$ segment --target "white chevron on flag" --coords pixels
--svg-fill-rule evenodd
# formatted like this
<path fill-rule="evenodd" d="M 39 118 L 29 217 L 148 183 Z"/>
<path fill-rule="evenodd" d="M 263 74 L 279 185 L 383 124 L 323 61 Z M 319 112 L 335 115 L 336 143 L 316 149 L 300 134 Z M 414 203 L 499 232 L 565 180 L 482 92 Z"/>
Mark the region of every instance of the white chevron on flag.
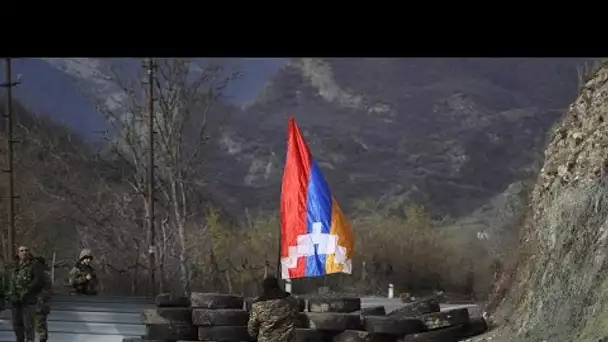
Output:
<path fill-rule="evenodd" d="M 344 269 L 344 273 L 352 273 L 352 260 L 346 258 L 346 248 L 338 244 L 339 237 L 334 234 L 323 233 L 323 224 L 320 222 L 314 222 L 312 226 L 312 233 L 299 235 L 297 238 L 297 245 L 288 247 L 288 257 L 281 258 L 282 278 L 289 278 L 289 274 L 288 270 L 297 267 L 297 262 L 299 258 L 317 255 L 334 255 L 334 264 L 342 265 Z M 315 246 L 317 247 L 315 254 Z"/>

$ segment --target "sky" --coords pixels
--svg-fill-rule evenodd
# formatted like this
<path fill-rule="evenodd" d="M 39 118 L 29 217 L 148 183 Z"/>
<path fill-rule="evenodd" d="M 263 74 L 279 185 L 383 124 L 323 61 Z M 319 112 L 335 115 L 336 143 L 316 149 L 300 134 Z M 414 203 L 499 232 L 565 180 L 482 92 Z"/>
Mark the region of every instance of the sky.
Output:
<path fill-rule="evenodd" d="M 16 87 L 13 92 L 15 97 L 20 100 L 32 111 L 40 115 L 48 115 L 61 122 L 66 124 L 85 136 L 95 136 L 105 125 L 103 118 L 98 114 L 90 100 L 80 92 L 77 84 L 72 78 L 46 60 L 37 58 L 12 59 L 12 72 L 14 81 L 21 74 L 21 84 Z M 234 83 L 225 91 L 229 101 L 239 106 L 249 102 L 254 99 L 260 89 L 288 60 L 284 58 L 232 58 L 223 60 L 229 65 L 240 70 L 243 74 L 242 78 Z M 4 81 L 4 62 L 0 70 L 0 77 Z M 131 67 L 139 67 L 138 63 L 127 62 L 126 65 L 134 65 Z"/>

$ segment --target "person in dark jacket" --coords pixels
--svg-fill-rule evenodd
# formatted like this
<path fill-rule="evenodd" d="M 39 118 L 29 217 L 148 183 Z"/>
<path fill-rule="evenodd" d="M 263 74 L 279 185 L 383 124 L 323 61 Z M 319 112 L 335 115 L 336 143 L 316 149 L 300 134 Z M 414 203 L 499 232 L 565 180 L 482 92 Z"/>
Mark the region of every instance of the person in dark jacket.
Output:
<path fill-rule="evenodd" d="M 12 320 L 17 342 L 34 342 L 35 334 L 36 311 L 38 296 L 45 286 L 45 274 L 43 266 L 38 260 L 34 258 L 26 246 L 20 246 L 14 264 L 10 265 L 7 274 L 7 299 L 12 305 Z"/>
<path fill-rule="evenodd" d="M 75 265 L 70 271 L 69 276 L 69 283 L 74 289 L 74 293 L 78 295 L 97 295 L 98 280 L 97 279 L 96 273 L 91 264 L 93 257 L 90 249 L 83 249 L 80 254 L 78 260 Z"/>
<path fill-rule="evenodd" d="M 258 342 L 295 342 L 295 333 L 299 315 L 299 302 L 289 293 L 282 290 L 279 285 L 277 278 L 270 276 L 263 280 L 263 292 L 261 296 L 256 298 L 251 308 L 247 329 L 252 338 L 257 339 Z"/>

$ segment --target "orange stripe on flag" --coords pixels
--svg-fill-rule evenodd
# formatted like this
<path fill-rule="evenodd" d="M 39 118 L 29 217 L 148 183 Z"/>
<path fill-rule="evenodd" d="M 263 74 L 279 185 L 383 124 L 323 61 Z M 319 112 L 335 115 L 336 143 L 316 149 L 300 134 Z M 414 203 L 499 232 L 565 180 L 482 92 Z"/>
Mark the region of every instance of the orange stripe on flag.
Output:
<path fill-rule="evenodd" d="M 341 210 L 336 200 L 332 197 L 332 214 L 330 234 L 338 236 L 338 246 L 344 248 L 344 255 L 339 255 L 342 253 L 338 249 L 334 255 L 328 255 L 326 259 L 326 274 L 341 272 L 351 274 L 352 272 L 352 258 L 354 250 L 354 237 L 350 225 Z M 346 261 L 346 264 L 336 263 L 334 258 L 339 258 Z"/>

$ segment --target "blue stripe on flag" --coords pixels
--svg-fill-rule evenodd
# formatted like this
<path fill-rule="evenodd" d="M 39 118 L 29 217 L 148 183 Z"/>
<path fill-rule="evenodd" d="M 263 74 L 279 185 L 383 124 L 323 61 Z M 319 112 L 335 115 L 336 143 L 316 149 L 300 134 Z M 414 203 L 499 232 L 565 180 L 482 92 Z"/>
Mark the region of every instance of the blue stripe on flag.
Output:
<path fill-rule="evenodd" d="M 310 177 L 307 192 L 307 230 L 308 234 L 313 234 L 313 224 L 319 221 L 322 225 L 320 234 L 329 234 L 331 227 L 332 201 L 331 193 L 329 187 L 322 174 L 317 162 L 313 159 L 311 164 Z M 315 255 L 308 257 L 306 265 L 306 276 L 319 276 L 325 274 L 326 254 L 318 254 L 318 244 L 315 244 Z M 311 235 L 312 242 L 316 242 L 315 235 Z M 322 236 L 317 236 L 316 238 L 320 238 Z"/>

